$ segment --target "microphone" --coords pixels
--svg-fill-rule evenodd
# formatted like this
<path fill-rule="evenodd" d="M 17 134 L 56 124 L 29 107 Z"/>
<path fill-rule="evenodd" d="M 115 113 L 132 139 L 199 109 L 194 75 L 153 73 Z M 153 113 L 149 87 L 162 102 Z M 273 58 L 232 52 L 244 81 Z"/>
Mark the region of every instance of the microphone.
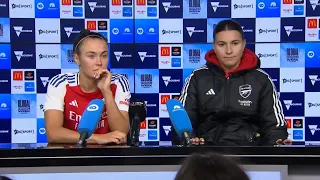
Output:
<path fill-rule="evenodd" d="M 91 137 L 91 136 L 96 128 L 99 120 L 101 119 L 101 115 L 103 111 L 104 107 L 104 101 L 100 99 L 95 99 L 90 102 L 86 108 L 80 120 L 78 128 L 78 133 L 79 131 L 80 136 L 79 140 L 77 144 L 77 147 L 86 147 L 87 145 L 86 140 Z"/>
<path fill-rule="evenodd" d="M 174 99 L 171 99 L 167 101 L 166 104 L 171 121 L 174 128 L 180 138 L 180 139 L 184 139 L 187 145 L 192 145 L 192 143 L 189 135 L 192 133 L 192 126 L 189 118 L 187 113 L 182 104 L 178 100 Z"/>
<path fill-rule="evenodd" d="M 144 121 L 147 115 L 147 110 L 145 102 L 140 100 L 137 100 L 130 103 L 129 108 L 130 126 L 130 131 L 128 135 L 128 140 L 127 144 L 130 146 L 139 146 L 140 125 L 140 123 Z"/>

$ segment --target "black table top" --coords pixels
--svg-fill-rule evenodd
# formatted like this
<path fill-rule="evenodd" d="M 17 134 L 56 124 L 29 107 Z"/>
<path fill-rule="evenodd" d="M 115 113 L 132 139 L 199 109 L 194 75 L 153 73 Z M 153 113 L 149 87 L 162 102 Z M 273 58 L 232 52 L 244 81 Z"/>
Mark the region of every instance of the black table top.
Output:
<path fill-rule="evenodd" d="M 196 152 L 217 152 L 235 158 L 244 164 L 248 164 L 299 165 L 320 165 L 320 147 L 312 146 L 293 145 L 289 146 L 271 147 L 243 147 L 201 146 L 183 147 L 179 146 L 143 146 L 139 147 L 90 145 L 85 148 L 76 148 L 75 145 L 61 144 L 0 144 L 0 167 L 26 167 L 49 166 L 73 166 L 116 165 L 179 165 L 183 159 L 189 155 Z"/>

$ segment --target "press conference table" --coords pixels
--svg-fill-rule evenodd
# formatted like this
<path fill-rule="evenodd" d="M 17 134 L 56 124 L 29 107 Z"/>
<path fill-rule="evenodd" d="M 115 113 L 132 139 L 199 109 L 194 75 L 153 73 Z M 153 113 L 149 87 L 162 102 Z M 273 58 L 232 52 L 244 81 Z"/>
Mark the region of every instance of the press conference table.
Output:
<path fill-rule="evenodd" d="M 47 144 L 47 146 L 41 144 L 37 146 L 34 144 L 20 144 L 14 148 L 16 149 L 0 149 L 0 167 L 26 167 L 49 166 L 68 166 L 107 165 L 175 165 L 180 163 L 187 156 L 195 152 L 216 152 L 236 158 L 245 164 L 251 164 L 304 165 L 320 165 L 320 147 L 295 146 L 269 147 L 230 147 L 198 146 L 187 147 L 171 146 L 144 146 L 140 147 L 118 146 L 90 145 L 86 148 L 78 148 L 73 145 L 61 144 Z"/>
<path fill-rule="evenodd" d="M 234 158 L 244 165 L 254 166 L 263 165 L 284 165 L 288 167 L 288 171 L 301 171 L 304 169 L 313 174 L 320 174 L 319 170 L 320 164 L 320 147 L 310 146 L 296 146 L 264 147 L 230 147 L 196 146 L 190 147 L 168 146 L 149 146 L 137 147 L 90 145 L 86 148 L 77 148 L 73 145 L 59 144 L 20 144 L 14 144 L 15 149 L 0 149 L 0 174 L 4 172 L 3 169 L 11 168 L 10 172 L 13 172 L 12 167 L 52 167 L 91 166 L 114 166 L 118 167 L 125 166 L 131 167 L 140 166 L 149 166 L 160 167 L 160 165 L 170 166 L 171 165 L 179 165 L 184 158 L 195 152 L 217 152 Z"/>
<path fill-rule="evenodd" d="M 245 164 L 276 164 L 280 165 L 284 164 L 289 165 L 320 165 L 320 147 L 310 146 L 312 147 L 302 146 L 297 146 L 267 147 L 235 147 L 194 146 L 190 147 L 168 146 L 144 146 L 140 147 L 118 146 L 90 145 L 86 148 L 78 148 L 73 145 L 61 144 L 47 144 L 46 147 L 43 143 L 39 145 L 33 144 L 15 144 L 15 149 L 0 149 L 0 167 L 26 167 L 49 166 L 68 166 L 107 165 L 175 165 L 181 163 L 182 160 L 189 155 L 195 152 L 216 152 L 236 158 Z"/>

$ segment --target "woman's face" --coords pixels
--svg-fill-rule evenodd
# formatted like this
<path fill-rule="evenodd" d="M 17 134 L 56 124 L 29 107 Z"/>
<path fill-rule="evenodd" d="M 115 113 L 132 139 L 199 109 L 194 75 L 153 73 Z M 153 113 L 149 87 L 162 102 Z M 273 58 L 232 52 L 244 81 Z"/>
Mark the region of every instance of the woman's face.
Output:
<path fill-rule="evenodd" d="M 80 53 L 79 55 L 75 54 L 75 60 L 78 65 L 79 65 L 81 70 L 89 77 L 94 78 L 94 74 L 100 70 L 100 69 L 104 69 L 107 67 L 108 61 L 108 46 L 105 40 L 104 39 L 96 38 L 88 38 L 82 41 L 79 51 L 80 49 Z"/>
<path fill-rule="evenodd" d="M 241 33 L 235 30 L 226 30 L 220 32 L 216 34 L 214 41 L 214 50 L 221 65 L 226 69 L 232 70 L 233 69 L 237 68 L 240 63 L 246 43 L 244 39 L 242 38 Z"/>

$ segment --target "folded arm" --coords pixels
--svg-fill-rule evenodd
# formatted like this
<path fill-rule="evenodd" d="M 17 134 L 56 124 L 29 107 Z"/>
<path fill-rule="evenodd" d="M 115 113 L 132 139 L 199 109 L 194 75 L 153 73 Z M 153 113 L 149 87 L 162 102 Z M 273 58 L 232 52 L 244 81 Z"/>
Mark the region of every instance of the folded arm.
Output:
<path fill-rule="evenodd" d="M 68 129 L 63 127 L 64 116 L 63 111 L 54 109 L 48 109 L 50 110 L 46 110 L 44 115 L 45 117 L 45 126 L 47 137 L 48 143 L 77 143 L 79 139 L 80 136 L 78 132 Z M 95 137 L 99 135 L 94 134 L 88 139 L 88 143 L 96 143 Z"/>

